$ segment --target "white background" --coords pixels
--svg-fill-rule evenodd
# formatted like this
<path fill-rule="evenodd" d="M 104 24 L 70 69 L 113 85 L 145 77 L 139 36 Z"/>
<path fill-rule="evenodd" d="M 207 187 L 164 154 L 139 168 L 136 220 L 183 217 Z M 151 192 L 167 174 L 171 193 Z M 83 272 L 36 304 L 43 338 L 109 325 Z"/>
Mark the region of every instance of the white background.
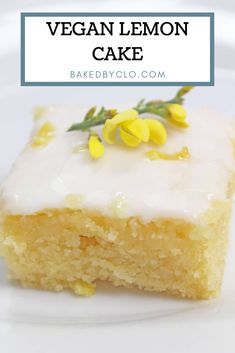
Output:
<path fill-rule="evenodd" d="M 152 82 L 156 81 L 171 82 L 210 82 L 210 17 L 94 17 L 26 17 L 25 30 L 25 80 L 29 82 L 49 82 L 84 81 L 139 81 Z M 130 28 L 130 21 L 147 21 L 150 29 L 155 21 L 164 22 L 188 22 L 188 36 L 182 34 L 178 36 L 173 35 L 167 36 L 162 35 L 156 36 L 151 35 L 145 36 L 119 36 L 120 21 L 125 21 L 125 28 Z M 68 36 L 60 36 L 60 27 L 53 37 L 46 22 L 52 22 L 52 29 L 55 21 L 77 22 L 78 21 L 85 22 L 87 29 L 90 21 L 97 23 L 97 28 L 100 21 L 114 21 L 114 32 L 112 37 L 108 33 L 104 36 L 78 36 L 74 35 Z M 98 61 L 93 58 L 92 51 L 96 46 L 107 47 L 112 46 L 114 49 L 118 47 L 143 47 L 143 61 Z M 128 72 L 134 70 L 138 73 L 135 79 L 126 78 L 100 79 L 93 78 L 83 79 L 79 78 L 70 79 L 70 70 L 107 71 L 119 70 Z M 138 77 L 142 70 L 155 71 L 165 71 L 165 78 L 144 78 Z"/>

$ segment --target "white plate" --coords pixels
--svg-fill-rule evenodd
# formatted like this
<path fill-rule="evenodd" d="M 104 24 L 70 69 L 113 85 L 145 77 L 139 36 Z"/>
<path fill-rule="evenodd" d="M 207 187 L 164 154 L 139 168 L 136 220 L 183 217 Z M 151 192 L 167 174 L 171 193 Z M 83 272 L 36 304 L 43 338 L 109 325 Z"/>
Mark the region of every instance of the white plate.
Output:
<path fill-rule="evenodd" d="M 160 295 L 151 294 L 133 290 L 131 291 L 102 284 L 98 285 L 97 294 L 91 298 L 79 298 L 69 292 L 55 293 L 25 289 L 5 280 L 6 269 L 0 260 L 0 351 L 5 353 L 26 352 L 34 353 L 39 352 L 63 352 L 67 351 L 92 352 L 158 352 L 200 352 L 215 353 L 220 352 L 233 353 L 235 349 L 234 337 L 235 321 L 235 258 L 234 250 L 235 216 L 234 214 L 231 232 L 231 240 L 222 293 L 220 298 L 215 300 L 194 302 L 186 300 L 180 300 Z M 9 34 L 7 45 L 0 47 L 0 180 L 5 177 L 13 161 L 25 143 L 31 127 L 31 118 L 30 113 L 34 105 L 80 103 L 90 105 L 97 103 L 113 106 L 142 98 L 170 97 L 176 88 L 138 88 L 121 87 L 117 88 L 35 88 L 19 87 L 18 65 L 19 55 L 15 31 Z M 186 106 L 192 109 L 206 106 L 219 111 L 228 116 L 234 114 L 235 73 L 221 68 L 233 62 L 223 58 L 223 51 L 219 51 L 220 55 L 220 68 L 216 70 L 216 87 L 198 88 L 188 96 Z M 16 11 L 0 18 L 6 21 L 0 22 L 4 28 L 17 28 L 15 20 Z M 111 11 L 111 7 L 106 6 L 107 2 L 103 1 L 101 10 Z M 81 7 L 80 11 L 98 9 Z M 62 9 L 50 6 L 54 11 Z M 233 51 L 233 47 L 228 46 L 227 50 Z"/>

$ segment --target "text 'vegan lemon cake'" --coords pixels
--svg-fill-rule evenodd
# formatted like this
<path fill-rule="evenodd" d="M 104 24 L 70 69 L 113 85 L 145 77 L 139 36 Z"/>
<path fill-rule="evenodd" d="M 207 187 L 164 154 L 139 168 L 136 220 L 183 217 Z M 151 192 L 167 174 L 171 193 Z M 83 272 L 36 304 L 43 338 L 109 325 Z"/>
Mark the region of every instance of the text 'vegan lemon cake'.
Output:
<path fill-rule="evenodd" d="M 30 141 L 16 161 L 9 175 L 1 187 L 1 232 L 0 248 L 9 268 L 10 278 L 20 281 L 23 286 L 49 289 L 58 291 L 68 287 L 78 294 L 92 295 L 97 280 L 110 281 L 115 285 L 120 285 L 192 298 L 208 298 L 218 296 L 221 287 L 227 244 L 228 229 L 234 186 L 234 163 L 230 123 L 214 113 L 204 110 L 188 115 L 187 124 L 181 99 L 190 87 L 180 90 L 172 101 L 139 102 L 137 106 L 120 113 L 102 108 L 97 112 L 94 107 L 88 111 L 74 108 L 40 108 L 35 111 L 35 124 Z"/>

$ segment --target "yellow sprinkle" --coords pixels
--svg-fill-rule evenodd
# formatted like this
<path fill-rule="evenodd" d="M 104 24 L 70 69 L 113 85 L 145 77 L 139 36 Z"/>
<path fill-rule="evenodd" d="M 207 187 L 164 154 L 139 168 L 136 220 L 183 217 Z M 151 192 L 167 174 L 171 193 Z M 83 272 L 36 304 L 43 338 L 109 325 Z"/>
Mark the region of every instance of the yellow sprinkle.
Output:
<path fill-rule="evenodd" d="M 35 107 L 33 111 L 33 118 L 36 120 L 43 116 L 46 112 L 48 109 L 48 107 L 44 106 L 37 106 L 39 107 Z"/>
<path fill-rule="evenodd" d="M 35 135 L 33 136 L 31 146 L 35 148 L 38 147 L 47 146 L 48 144 L 53 138 L 55 130 L 55 128 L 53 124 L 49 122 L 45 122 L 39 129 Z"/>
<path fill-rule="evenodd" d="M 88 148 L 87 144 L 79 144 L 81 145 L 76 145 L 73 150 L 74 153 L 80 153 L 86 151 Z"/>
<path fill-rule="evenodd" d="M 98 159 L 103 156 L 103 155 L 105 151 L 104 146 L 97 135 L 91 135 L 89 138 L 88 145 L 89 151 L 91 158 L 96 159 Z"/>
<path fill-rule="evenodd" d="M 95 286 L 88 283 L 82 280 L 77 280 L 74 286 L 74 290 L 75 294 L 83 296 L 88 296 L 86 297 L 92 296 L 95 292 Z"/>
<path fill-rule="evenodd" d="M 151 160 L 156 160 L 160 159 L 165 160 L 185 160 L 190 158 L 190 153 L 188 149 L 188 147 L 184 146 L 180 151 L 172 154 L 164 153 L 165 152 L 160 152 L 156 150 L 151 150 L 146 152 L 145 155 Z"/>
<path fill-rule="evenodd" d="M 163 124 L 159 121 L 155 119 L 145 119 L 145 120 L 148 125 L 150 132 L 150 141 L 151 141 L 156 144 L 161 145 L 165 144 L 167 139 L 167 132 Z"/>
<path fill-rule="evenodd" d="M 123 122 L 121 125 L 121 129 L 125 130 L 128 133 L 132 135 L 138 139 L 144 142 L 147 142 L 149 139 L 149 127 L 145 120 L 140 118 L 137 118 L 136 120 Z"/>

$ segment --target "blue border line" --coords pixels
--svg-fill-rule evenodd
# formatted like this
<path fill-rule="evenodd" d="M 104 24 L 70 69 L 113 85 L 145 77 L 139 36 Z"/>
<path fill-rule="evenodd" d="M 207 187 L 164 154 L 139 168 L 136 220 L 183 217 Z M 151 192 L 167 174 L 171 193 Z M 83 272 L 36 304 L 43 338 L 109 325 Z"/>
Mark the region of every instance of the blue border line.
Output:
<path fill-rule="evenodd" d="M 214 47 L 215 39 L 214 29 L 215 21 L 214 13 L 211 13 L 210 18 L 210 80 L 211 86 L 214 86 L 215 82 L 214 72 L 215 62 L 215 51 Z"/>
<path fill-rule="evenodd" d="M 20 41 L 21 49 L 20 56 L 20 60 L 21 74 L 20 72 L 21 86 L 22 86 L 26 85 L 25 78 L 25 17 L 27 17 L 22 14 L 21 15 L 21 22 L 20 20 L 21 26 L 21 32 Z"/>
<path fill-rule="evenodd" d="M 21 86 L 92 86 L 182 86 L 186 85 L 199 86 L 213 86 L 215 82 L 214 75 L 215 52 L 214 49 L 214 12 L 178 12 L 147 12 L 143 13 L 139 12 L 104 12 L 106 13 L 98 12 L 91 13 L 87 12 L 63 12 L 59 13 L 49 12 L 22 12 L 21 15 L 21 51 L 20 55 L 21 61 L 20 68 L 21 66 Z M 206 82 L 135 82 L 72 82 L 68 81 L 58 82 L 29 82 L 25 81 L 25 17 L 50 17 L 58 17 L 62 16 L 67 17 L 74 17 L 78 16 L 83 17 L 123 17 L 155 17 L 165 17 L 163 16 L 172 17 L 210 17 L 210 81 Z"/>
<path fill-rule="evenodd" d="M 153 16 L 162 17 L 209 17 L 213 14 L 215 13 L 211 12 L 143 12 L 145 13 L 139 12 L 84 12 L 22 12 L 21 14 L 25 16 L 25 17 L 29 16 L 32 17 L 62 17 L 60 16 L 69 17 L 74 17 L 78 16 L 87 17 L 112 17 L 110 16 L 117 17 L 155 17 Z"/>

